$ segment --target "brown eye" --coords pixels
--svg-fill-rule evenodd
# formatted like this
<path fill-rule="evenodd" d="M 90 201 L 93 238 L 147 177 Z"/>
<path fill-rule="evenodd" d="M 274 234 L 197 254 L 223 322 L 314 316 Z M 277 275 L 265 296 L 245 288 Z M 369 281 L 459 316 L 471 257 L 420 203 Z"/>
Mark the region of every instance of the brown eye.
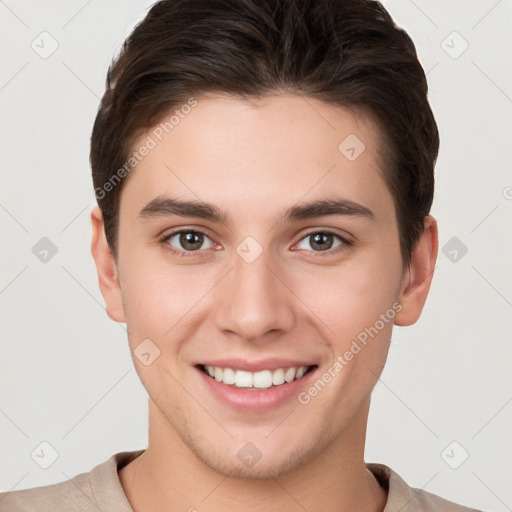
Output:
<path fill-rule="evenodd" d="M 303 238 L 299 244 L 299 246 L 301 249 L 312 250 L 315 252 L 324 252 L 337 247 L 343 244 L 348 244 L 341 236 L 333 233 L 320 231 L 318 232 L 310 233 Z M 309 247 L 300 246 L 305 241 L 309 241 Z M 335 239 L 339 239 L 337 245 L 334 245 Z"/>
<path fill-rule="evenodd" d="M 211 247 L 211 240 L 209 246 L 205 247 L 202 247 L 205 241 L 209 241 L 208 237 L 203 233 L 196 231 L 188 230 L 190 231 L 181 231 L 175 232 L 166 237 L 165 241 L 171 245 L 175 250 L 182 251 L 197 251 L 200 249 L 206 249 Z"/>

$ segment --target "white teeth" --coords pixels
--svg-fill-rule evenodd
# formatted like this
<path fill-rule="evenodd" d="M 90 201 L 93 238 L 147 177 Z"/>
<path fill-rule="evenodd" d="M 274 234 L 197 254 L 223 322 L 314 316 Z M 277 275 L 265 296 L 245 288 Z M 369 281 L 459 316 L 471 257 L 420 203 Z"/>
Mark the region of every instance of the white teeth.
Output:
<path fill-rule="evenodd" d="M 296 372 L 296 368 L 288 368 L 284 373 L 284 378 L 287 383 L 292 382 L 290 381 L 294 380 Z"/>
<path fill-rule="evenodd" d="M 234 385 L 241 388 L 267 389 L 273 386 L 278 386 L 300 378 L 306 373 L 308 367 L 304 366 L 287 368 L 282 368 L 274 370 L 265 370 L 257 372 L 251 372 L 211 366 L 206 366 L 207 373 L 217 381 L 229 385 Z"/>
<path fill-rule="evenodd" d="M 230 385 L 235 384 L 235 371 L 230 368 L 224 368 L 223 375 L 223 382 Z"/>
<path fill-rule="evenodd" d="M 253 387 L 258 388 L 267 388 L 271 387 L 273 383 L 272 372 L 269 370 L 262 370 L 264 371 L 257 372 L 253 374 Z"/>
<path fill-rule="evenodd" d="M 251 372 L 243 371 L 236 371 L 235 374 L 235 386 L 238 387 L 253 387 L 253 376 Z"/>
<path fill-rule="evenodd" d="M 297 379 L 302 377 L 305 373 L 307 369 L 307 367 L 306 366 L 302 366 L 297 369 L 296 376 L 295 378 Z"/>
<path fill-rule="evenodd" d="M 284 383 L 285 381 L 284 374 L 284 370 L 282 369 L 278 369 L 273 372 L 272 377 L 272 384 L 275 385 L 280 385 Z"/>

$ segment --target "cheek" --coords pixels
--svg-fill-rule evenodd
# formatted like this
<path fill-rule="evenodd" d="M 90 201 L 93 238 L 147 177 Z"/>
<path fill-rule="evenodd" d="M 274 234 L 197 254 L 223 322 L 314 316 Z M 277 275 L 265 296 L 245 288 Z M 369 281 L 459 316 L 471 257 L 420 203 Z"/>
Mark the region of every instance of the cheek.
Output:
<path fill-rule="evenodd" d="M 311 269 L 296 277 L 296 293 L 323 324 L 328 338 L 338 340 L 343 344 L 355 337 L 362 331 L 374 325 L 376 321 L 392 307 L 396 299 L 400 276 L 399 269 L 395 261 L 391 259 L 374 259 L 368 258 L 365 263 L 361 260 L 343 264 L 335 268 L 319 267 Z M 394 317 L 393 309 L 388 316 Z"/>
<path fill-rule="evenodd" d="M 332 413 L 341 422 L 346 420 L 346 411 L 359 406 L 373 387 L 381 372 L 387 357 L 395 314 L 400 307 L 395 301 L 399 275 L 391 264 L 373 262 L 372 265 L 356 265 L 339 268 L 327 280 L 318 272 L 314 275 L 309 275 L 303 282 L 302 294 L 306 294 L 306 290 L 310 290 L 306 302 L 321 321 L 316 323 L 321 328 L 331 352 L 326 378 L 333 383 L 328 385 L 329 389 L 317 402 L 318 406 L 323 403 L 327 404 L 333 400 L 341 405 Z"/>
<path fill-rule="evenodd" d="M 188 319 L 193 317 L 195 309 L 202 299 L 215 284 L 217 280 L 212 272 L 208 272 L 205 267 L 202 271 L 192 265 L 171 265 L 163 259 L 151 258 L 151 254 L 137 258 L 133 256 L 123 262 L 126 272 L 122 272 L 123 279 L 121 284 L 127 324 L 134 343 L 140 338 L 153 338 L 163 344 L 165 340 L 171 337 L 174 330 L 182 329 Z"/>

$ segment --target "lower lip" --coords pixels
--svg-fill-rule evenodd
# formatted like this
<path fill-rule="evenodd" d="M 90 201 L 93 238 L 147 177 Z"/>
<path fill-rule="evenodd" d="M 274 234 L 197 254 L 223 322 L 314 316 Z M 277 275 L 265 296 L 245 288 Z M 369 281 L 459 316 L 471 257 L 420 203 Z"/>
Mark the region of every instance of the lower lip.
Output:
<path fill-rule="evenodd" d="M 306 387 L 318 368 L 317 366 L 311 370 L 300 379 L 264 390 L 249 390 L 242 388 L 231 387 L 209 376 L 197 366 L 196 368 L 209 390 L 218 400 L 234 409 L 245 412 L 261 412 L 270 410 L 281 406 L 293 397 L 295 397 Z"/>

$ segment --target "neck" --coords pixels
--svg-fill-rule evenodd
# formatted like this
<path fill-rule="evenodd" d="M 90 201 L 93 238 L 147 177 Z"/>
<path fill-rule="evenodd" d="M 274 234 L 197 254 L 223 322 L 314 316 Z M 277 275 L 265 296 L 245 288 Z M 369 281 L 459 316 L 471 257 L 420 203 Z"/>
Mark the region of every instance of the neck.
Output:
<path fill-rule="evenodd" d="M 321 510 L 327 512 L 382 512 L 388 496 L 364 463 L 364 448 L 369 402 L 365 404 L 358 416 L 337 438 L 317 454 L 310 453 L 306 463 L 301 464 L 289 471 L 274 478 L 260 479 L 243 479 L 227 476 L 206 465 L 189 447 L 191 440 L 182 440 L 170 426 L 156 405 L 150 400 L 149 405 L 150 415 L 148 447 L 144 453 L 119 471 L 121 484 L 134 512 L 178 511 L 203 512 L 241 509 L 247 512 L 267 512 L 271 503 L 272 508 L 284 512 L 294 512 L 298 510 Z"/>

